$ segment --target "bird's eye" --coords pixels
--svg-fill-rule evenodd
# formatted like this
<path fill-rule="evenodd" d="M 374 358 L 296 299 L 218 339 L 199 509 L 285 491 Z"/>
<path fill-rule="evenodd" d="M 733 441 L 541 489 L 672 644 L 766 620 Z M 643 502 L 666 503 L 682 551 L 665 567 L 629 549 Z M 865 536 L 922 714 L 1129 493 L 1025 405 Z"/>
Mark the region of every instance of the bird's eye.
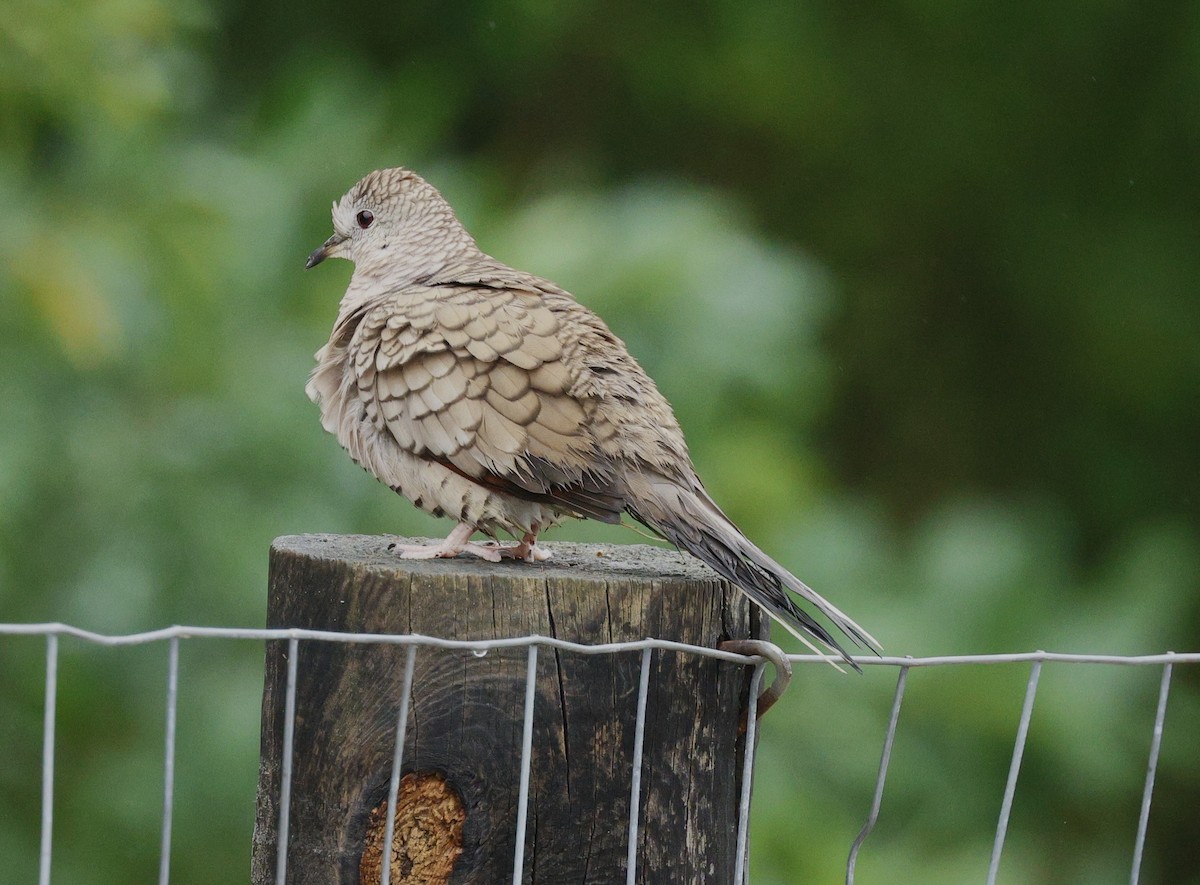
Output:
<path fill-rule="evenodd" d="M 370 227 L 374 220 L 374 216 L 372 212 L 368 210 L 360 210 L 356 216 L 356 221 L 359 227 L 364 230 Z"/>

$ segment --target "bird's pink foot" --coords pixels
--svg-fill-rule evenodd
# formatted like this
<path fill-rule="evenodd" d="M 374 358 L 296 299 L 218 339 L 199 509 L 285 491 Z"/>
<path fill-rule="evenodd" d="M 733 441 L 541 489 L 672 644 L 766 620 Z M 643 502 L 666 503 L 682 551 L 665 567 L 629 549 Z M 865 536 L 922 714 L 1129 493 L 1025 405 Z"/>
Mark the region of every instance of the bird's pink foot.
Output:
<path fill-rule="evenodd" d="M 435 544 L 421 545 L 395 545 L 391 549 L 399 554 L 400 558 L 414 560 L 438 558 L 453 558 L 465 553 L 474 555 L 492 562 L 499 562 L 502 557 L 500 551 L 493 547 L 471 542 L 460 545 L 450 545 L 443 541 Z"/>
<path fill-rule="evenodd" d="M 388 548 L 399 554 L 401 559 L 414 559 L 453 558 L 465 553 L 471 554 L 492 562 L 500 562 L 503 554 L 502 550 L 494 546 L 471 542 L 469 539 L 475 528 L 468 523 L 460 523 L 443 541 L 427 544 L 409 545 L 395 544 Z"/>

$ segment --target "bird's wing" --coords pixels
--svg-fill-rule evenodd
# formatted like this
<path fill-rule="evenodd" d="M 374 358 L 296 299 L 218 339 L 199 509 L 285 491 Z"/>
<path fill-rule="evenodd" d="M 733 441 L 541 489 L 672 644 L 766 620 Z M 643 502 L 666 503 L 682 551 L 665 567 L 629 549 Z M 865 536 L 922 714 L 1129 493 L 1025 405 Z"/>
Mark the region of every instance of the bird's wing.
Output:
<path fill-rule="evenodd" d="M 355 377 L 367 418 L 413 455 L 440 463 L 480 485 L 524 499 L 544 502 L 575 515 L 617 523 L 624 506 L 624 490 L 610 460 L 601 454 L 590 430 L 587 404 L 571 396 L 572 376 L 563 357 L 558 320 L 533 292 L 465 286 L 414 287 L 395 294 L 366 313 L 351 344 Z"/>

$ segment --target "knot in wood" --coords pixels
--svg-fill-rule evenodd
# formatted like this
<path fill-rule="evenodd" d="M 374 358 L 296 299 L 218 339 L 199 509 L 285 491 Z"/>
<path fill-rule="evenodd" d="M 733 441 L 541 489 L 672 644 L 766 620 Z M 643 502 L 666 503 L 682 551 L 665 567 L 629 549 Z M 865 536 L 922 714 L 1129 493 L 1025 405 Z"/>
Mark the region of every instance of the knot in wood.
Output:
<path fill-rule="evenodd" d="M 466 814 L 461 797 L 439 772 L 406 773 L 400 780 L 390 857 L 391 871 L 390 881 L 395 885 L 444 885 L 449 882 L 454 865 L 463 849 L 463 830 Z M 369 813 L 363 851 L 360 863 L 360 882 L 364 885 L 379 885 L 382 877 L 382 857 L 386 826 L 387 798 Z"/>

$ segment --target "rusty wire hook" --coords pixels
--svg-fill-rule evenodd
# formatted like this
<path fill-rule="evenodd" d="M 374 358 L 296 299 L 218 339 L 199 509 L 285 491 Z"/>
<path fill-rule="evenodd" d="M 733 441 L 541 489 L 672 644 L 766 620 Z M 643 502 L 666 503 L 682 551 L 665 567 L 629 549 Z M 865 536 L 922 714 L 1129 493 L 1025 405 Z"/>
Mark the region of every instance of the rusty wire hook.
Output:
<path fill-rule="evenodd" d="M 766 640 L 745 639 L 724 640 L 717 645 L 720 650 L 753 657 L 760 657 L 771 663 L 775 670 L 775 677 L 770 686 L 761 692 L 758 698 L 756 720 L 760 720 L 771 707 L 778 701 L 789 685 L 793 674 L 791 662 L 781 648 Z"/>

